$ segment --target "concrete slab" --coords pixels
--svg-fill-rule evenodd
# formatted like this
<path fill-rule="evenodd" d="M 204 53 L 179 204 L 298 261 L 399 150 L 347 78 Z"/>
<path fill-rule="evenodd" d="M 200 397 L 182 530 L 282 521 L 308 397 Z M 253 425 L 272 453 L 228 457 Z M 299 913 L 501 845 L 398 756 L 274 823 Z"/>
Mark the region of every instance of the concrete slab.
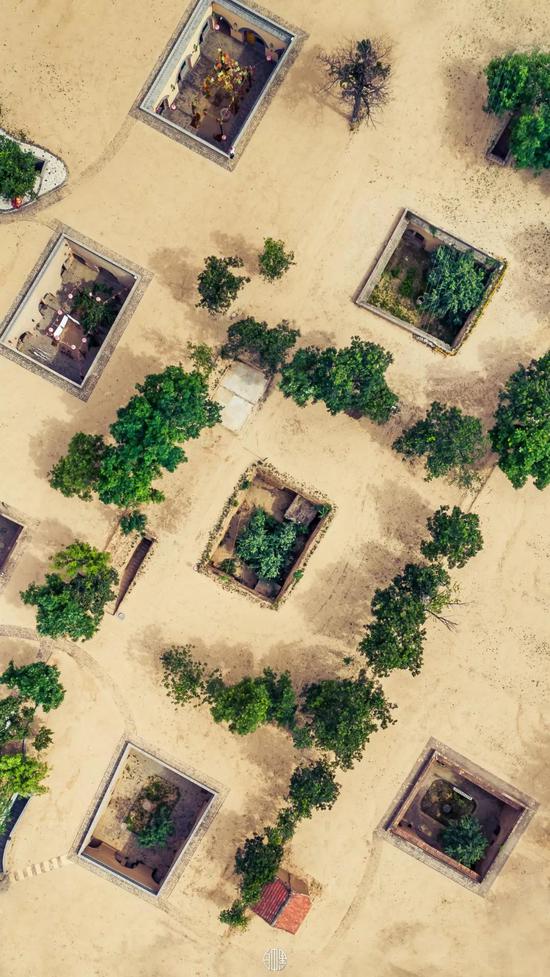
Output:
<path fill-rule="evenodd" d="M 228 391 L 222 389 L 218 391 L 217 400 L 223 407 L 221 423 L 227 429 L 235 433 L 239 432 L 247 421 L 253 410 L 253 405 L 237 395 L 232 394 Z"/>
<path fill-rule="evenodd" d="M 239 361 L 233 363 L 223 377 L 221 383 L 224 388 L 243 398 L 251 404 L 256 404 L 264 394 L 268 386 L 269 380 L 262 371 Z"/>

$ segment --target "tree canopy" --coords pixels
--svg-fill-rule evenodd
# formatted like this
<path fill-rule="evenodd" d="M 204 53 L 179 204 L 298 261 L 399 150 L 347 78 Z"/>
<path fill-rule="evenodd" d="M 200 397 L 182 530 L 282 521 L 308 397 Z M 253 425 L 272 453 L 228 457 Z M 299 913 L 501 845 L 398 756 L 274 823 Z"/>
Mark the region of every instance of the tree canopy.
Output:
<path fill-rule="evenodd" d="M 372 122 L 375 111 L 387 103 L 389 96 L 389 77 L 391 68 L 388 62 L 389 50 L 379 41 L 363 40 L 338 49 L 331 53 L 321 53 L 320 60 L 328 74 L 327 90 L 334 90 L 350 111 L 349 125 L 353 132 L 363 121 Z"/>
<path fill-rule="evenodd" d="M 458 407 L 452 407 L 433 401 L 425 417 L 408 428 L 393 444 L 393 448 L 408 458 L 426 456 L 425 467 L 427 481 L 437 477 L 446 476 L 463 487 L 470 487 L 477 481 L 473 465 L 483 456 L 485 449 L 485 441 L 481 422 L 478 418 L 464 414 Z"/>
<path fill-rule="evenodd" d="M 26 797 L 47 792 L 47 788 L 42 783 L 48 772 L 47 764 L 39 760 L 20 753 L 6 754 L 0 756 L 0 800 L 5 800 L 15 794 Z"/>
<path fill-rule="evenodd" d="M 74 495 L 89 500 L 95 491 L 102 502 L 127 508 L 164 499 L 162 492 L 152 486 L 153 481 L 161 476 L 164 470 L 172 472 L 187 459 L 181 444 L 188 440 L 197 438 L 203 429 L 215 425 L 220 419 L 220 406 L 208 398 L 208 382 L 200 371 L 185 372 L 181 366 L 169 366 L 160 373 L 148 375 L 142 384 L 135 385 L 138 392 L 117 413 L 117 420 L 109 427 L 114 443 L 106 444 L 101 436 L 76 434 L 70 442 L 67 455 L 59 460 L 50 473 L 50 484 L 68 496 Z"/>
<path fill-rule="evenodd" d="M 267 370 L 271 373 L 277 372 L 285 362 L 287 353 L 295 344 L 300 334 L 299 329 L 292 329 L 286 321 L 270 328 L 265 321 L 261 322 L 249 317 L 229 325 L 227 336 L 227 342 L 221 347 L 221 355 L 225 358 L 237 357 L 244 353 L 248 353 L 260 368 Z"/>
<path fill-rule="evenodd" d="M 458 821 L 445 826 L 440 833 L 439 840 L 445 853 L 466 867 L 471 868 L 483 858 L 489 846 L 489 841 L 478 818 L 472 815 L 465 815 Z"/>
<path fill-rule="evenodd" d="M 532 168 L 537 172 L 550 167 L 550 53 L 538 51 L 510 54 L 492 59 L 485 70 L 488 88 L 488 97 L 485 110 L 500 115 L 507 111 L 512 113 L 510 137 L 510 148 L 518 168 Z"/>
<path fill-rule="evenodd" d="M 205 307 L 211 315 L 227 312 L 231 304 L 237 296 L 240 290 L 250 279 L 246 277 L 233 274 L 230 269 L 240 268 L 244 265 L 242 259 L 235 257 L 220 258 L 215 256 L 210 256 L 205 259 L 205 266 L 198 276 L 198 290 L 201 297 L 196 307 Z"/>
<path fill-rule="evenodd" d="M 454 247 L 441 245 L 432 254 L 422 301 L 422 312 L 429 313 L 451 326 L 457 327 L 463 324 L 469 312 L 478 306 L 483 296 L 486 284 L 487 272 L 475 259 L 472 251 L 463 252 Z"/>
<path fill-rule="evenodd" d="M 323 401 L 331 415 L 346 411 L 358 416 L 366 416 L 377 423 L 385 423 L 396 410 L 398 405 L 398 397 L 388 386 L 384 374 L 393 360 L 392 354 L 376 344 L 353 337 L 350 346 L 339 350 L 333 347 L 322 350 L 316 347 L 308 347 L 297 351 L 291 361 L 282 368 L 280 388 L 285 396 L 293 398 L 298 405 L 303 406 L 310 401 Z"/>
<path fill-rule="evenodd" d="M 432 539 L 421 543 L 421 551 L 428 560 L 435 560 L 440 556 L 445 557 L 450 568 L 463 567 L 469 559 L 476 555 L 483 548 L 483 539 L 479 526 L 479 516 L 474 513 L 464 513 L 458 506 L 454 506 L 450 513 L 448 506 L 442 506 L 433 515 L 429 517 L 427 523 Z"/>
<path fill-rule="evenodd" d="M 256 573 L 260 579 L 275 581 L 281 583 L 292 561 L 292 553 L 301 528 L 297 523 L 287 520 L 280 522 L 261 508 L 256 508 L 247 524 L 236 539 L 235 551 L 239 558 Z"/>
<path fill-rule="evenodd" d="M 274 239 L 269 237 L 264 240 L 263 250 L 259 256 L 259 271 L 261 276 L 268 281 L 272 282 L 282 277 L 287 270 L 295 263 L 294 258 L 294 252 L 290 251 L 285 251 L 285 246 L 284 241 Z"/>
<path fill-rule="evenodd" d="M 441 598 L 449 591 L 450 577 L 443 567 L 438 564 L 423 565 L 407 564 L 402 573 L 396 576 L 387 588 L 376 590 L 371 605 L 373 621 L 366 626 L 366 633 L 358 648 L 366 658 L 376 676 L 387 676 L 393 669 L 408 669 L 412 675 L 417 675 L 421 669 L 425 636 L 424 624 L 434 602 L 439 611 L 442 605 Z"/>
<path fill-rule="evenodd" d="M 61 684 L 58 667 L 38 661 L 17 668 L 12 660 L 0 677 L 0 682 L 11 688 L 17 689 L 21 697 L 32 700 L 36 706 L 41 706 L 45 712 L 58 708 L 65 696 L 65 690 Z"/>
<path fill-rule="evenodd" d="M 37 159 L 31 151 L 25 150 L 16 142 L 4 135 L 0 135 L 0 197 L 9 200 L 18 197 L 32 196 L 37 174 Z"/>
<path fill-rule="evenodd" d="M 91 638 L 97 631 L 103 617 L 105 605 L 117 595 L 110 587 L 118 582 L 118 575 L 110 565 L 110 555 L 78 540 L 55 555 L 51 560 L 52 568 L 61 572 L 47 573 L 44 585 L 33 584 L 20 594 L 24 603 L 37 607 L 37 633 L 53 638 L 66 637 L 74 640 Z"/>
<path fill-rule="evenodd" d="M 302 691 L 303 699 L 300 709 L 307 722 L 308 728 L 317 747 L 334 753 L 338 765 L 345 769 L 351 768 L 355 760 L 360 760 L 370 735 L 379 728 L 385 728 L 392 722 L 391 713 L 392 706 L 387 702 L 381 685 L 369 679 L 363 669 L 355 679 L 328 679 L 307 685 Z"/>
<path fill-rule="evenodd" d="M 242 847 L 238 849 L 235 859 L 235 870 L 241 877 L 240 885 L 242 902 L 246 905 L 250 905 L 258 900 L 265 885 L 274 880 L 282 860 L 284 851 L 283 846 L 271 839 L 265 834 L 257 834 L 246 840 Z"/>
<path fill-rule="evenodd" d="M 499 396 L 499 401 L 495 416 L 495 424 L 489 433 L 493 449 L 499 456 L 499 465 L 515 488 L 522 488 L 531 476 L 536 487 L 542 490 L 550 483 L 550 351 L 537 360 L 532 360 L 528 368 L 521 365 L 509 378 Z"/>
<path fill-rule="evenodd" d="M 340 788 L 336 781 L 333 766 L 324 758 L 305 766 L 298 767 L 292 775 L 289 788 L 289 801 L 295 818 L 310 818 L 314 810 L 325 810 L 331 808 L 339 796 Z"/>

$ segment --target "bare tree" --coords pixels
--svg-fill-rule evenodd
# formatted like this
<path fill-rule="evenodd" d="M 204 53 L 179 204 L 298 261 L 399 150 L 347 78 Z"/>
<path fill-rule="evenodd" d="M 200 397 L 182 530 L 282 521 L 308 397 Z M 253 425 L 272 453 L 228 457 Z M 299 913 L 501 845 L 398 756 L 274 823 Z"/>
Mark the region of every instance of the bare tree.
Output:
<path fill-rule="evenodd" d="M 353 132 L 364 121 L 373 122 L 372 114 L 375 109 L 384 105 L 388 101 L 389 93 L 388 79 L 391 69 L 387 59 L 389 55 L 389 48 L 380 41 L 373 41 L 366 39 L 339 49 L 330 54 L 324 52 L 318 57 L 327 70 L 329 80 L 325 88 L 328 92 L 338 88 L 338 95 L 345 103 L 351 105 L 350 128 Z"/>

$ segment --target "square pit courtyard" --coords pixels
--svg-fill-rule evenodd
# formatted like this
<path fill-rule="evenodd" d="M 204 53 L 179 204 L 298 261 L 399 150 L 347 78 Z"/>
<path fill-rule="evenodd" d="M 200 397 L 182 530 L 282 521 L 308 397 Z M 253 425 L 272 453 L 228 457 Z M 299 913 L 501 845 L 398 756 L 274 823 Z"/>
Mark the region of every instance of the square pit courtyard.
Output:
<path fill-rule="evenodd" d="M 0 353 L 82 399 L 88 398 L 138 301 L 149 278 L 147 272 L 67 229 L 54 235 L 30 275 L 0 328 Z"/>
<path fill-rule="evenodd" d="M 258 463 L 244 474 L 224 510 L 200 563 L 200 568 L 221 582 L 272 606 L 276 606 L 303 574 L 305 565 L 332 516 L 332 507 L 325 499 L 305 491 L 265 464 Z M 276 577 L 266 578 L 237 554 L 238 541 L 247 530 L 251 521 L 258 513 L 265 514 L 267 532 L 280 530 L 291 526 L 294 539 L 282 564 L 280 573 Z"/>
<path fill-rule="evenodd" d="M 254 5 L 249 6 L 229 0 L 199 0 L 188 13 L 134 107 L 133 113 L 165 133 L 218 162 L 227 163 L 239 154 L 297 52 L 302 32 L 282 24 Z"/>
<path fill-rule="evenodd" d="M 382 836 L 405 851 L 480 895 L 485 895 L 526 828 L 537 808 L 536 802 L 443 744 L 431 739 L 379 829 Z M 442 828 L 457 821 L 465 815 L 474 815 L 479 821 L 489 844 L 484 857 L 470 869 L 445 853 L 439 840 Z"/>
<path fill-rule="evenodd" d="M 79 856 L 107 873 L 155 896 L 159 895 L 183 854 L 203 823 L 216 797 L 215 791 L 133 744 L 128 742 L 116 765 L 78 851 Z M 137 830 L 148 827 L 157 809 L 161 804 L 168 808 L 175 830 L 165 843 L 159 846 L 145 847 L 138 842 Z M 130 830 L 128 820 L 135 830 Z"/>
<path fill-rule="evenodd" d="M 448 354 L 456 353 L 472 329 L 501 279 L 506 263 L 431 224 L 411 211 L 407 209 L 402 215 L 356 299 L 358 305 L 409 331 L 417 339 Z M 450 324 L 422 311 L 422 298 L 433 253 L 444 244 L 461 252 L 472 252 L 476 265 L 484 270 L 484 291 L 480 304 L 466 315 L 460 325 Z"/>

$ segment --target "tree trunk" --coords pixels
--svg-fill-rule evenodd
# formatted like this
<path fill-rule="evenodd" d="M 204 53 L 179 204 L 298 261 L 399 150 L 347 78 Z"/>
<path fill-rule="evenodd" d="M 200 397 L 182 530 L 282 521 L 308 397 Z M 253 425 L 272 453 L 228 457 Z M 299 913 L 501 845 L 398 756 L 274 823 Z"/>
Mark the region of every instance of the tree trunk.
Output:
<path fill-rule="evenodd" d="M 366 66 L 365 63 L 365 57 L 363 60 L 361 67 L 361 71 L 355 94 L 354 105 L 351 118 L 352 127 L 358 121 L 361 107 L 362 96 L 364 87 L 365 73 Z"/>

